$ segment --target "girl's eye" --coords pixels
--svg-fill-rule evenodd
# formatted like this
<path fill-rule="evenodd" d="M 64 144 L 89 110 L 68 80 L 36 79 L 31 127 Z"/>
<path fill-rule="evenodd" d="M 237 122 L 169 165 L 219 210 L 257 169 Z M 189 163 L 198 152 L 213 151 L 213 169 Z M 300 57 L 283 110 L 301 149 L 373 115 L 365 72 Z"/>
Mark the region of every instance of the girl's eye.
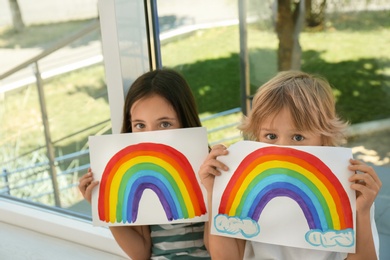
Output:
<path fill-rule="evenodd" d="M 301 135 L 294 135 L 293 138 L 294 141 L 298 141 L 299 142 L 304 140 L 305 138 Z"/>
<path fill-rule="evenodd" d="M 268 134 L 267 133 L 266 138 L 270 140 L 275 140 L 277 138 L 276 134 Z"/>
<path fill-rule="evenodd" d="M 163 128 L 168 128 L 172 126 L 172 124 L 168 122 L 162 122 L 160 126 Z"/>
<path fill-rule="evenodd" d="M 133 126 L 133 127 L 138 129 L 142 129 L 145 128 L 145 125 L 141 123 L 138 123 Z"/>

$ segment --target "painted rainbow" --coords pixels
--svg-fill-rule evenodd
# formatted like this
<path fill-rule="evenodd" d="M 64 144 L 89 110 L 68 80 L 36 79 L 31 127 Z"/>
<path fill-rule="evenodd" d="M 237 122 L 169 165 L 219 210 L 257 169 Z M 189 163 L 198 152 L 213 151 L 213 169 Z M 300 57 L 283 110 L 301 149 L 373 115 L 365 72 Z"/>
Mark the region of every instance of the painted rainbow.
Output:
<path fill-rule="evenodd" d="M 288 197 L 295 201 L 300 207 L 303 212 L 310 229 L 323 231 L 334 230 L 344 230 L 353 228 L 353 216 L 350 202 L 347 194 L 337 177 L 333 173 L 320 159 L 313 155 L 303 151 L 286 147 L 275 147 L 272 146 L 258 149 L 246 156 L 234 173 L 223 193 L 218 213 L 230 216 L 236 216 L 242 219 L 247 218 L 258 221 L 263 210 L 269 201 L 277 197 Z"/>
<path fill-rule="evenodd" d="M 98 202 L 98 214 L 101 221 L 116 223 L 134 223 L 137 219 L 139 204 L 144 190 L 149 189 L 153 191 L 158 197 L 169 221 L 180 219 L 192 218 L 206 214 L 206 209 L 202 193 L 191 165 L 185 156 L 180 152 L 170 146 L 156 143 L 140 143 L 128 146 L 116 153 L 109 161 L 106 166 L 101 178 Z"/>

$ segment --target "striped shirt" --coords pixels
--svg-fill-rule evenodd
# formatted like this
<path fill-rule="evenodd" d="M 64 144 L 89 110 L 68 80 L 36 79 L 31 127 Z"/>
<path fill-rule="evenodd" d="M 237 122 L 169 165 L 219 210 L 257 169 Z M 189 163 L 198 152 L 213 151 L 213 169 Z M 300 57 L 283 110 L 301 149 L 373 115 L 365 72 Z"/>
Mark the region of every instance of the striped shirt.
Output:
<path fill-rule="evenodd" d="M 198 223 L 167 224 L 165 225 L 150 225 L 152 244 L 152 255 L 151 259 L 161 260 L 164 259 L 184 259 L 189 260 L 194 259 L 198 260 L 202 259 L 211 259 L 204 245 L 203 237 L 204 231 L 204 225 L 203 221 Z"/>

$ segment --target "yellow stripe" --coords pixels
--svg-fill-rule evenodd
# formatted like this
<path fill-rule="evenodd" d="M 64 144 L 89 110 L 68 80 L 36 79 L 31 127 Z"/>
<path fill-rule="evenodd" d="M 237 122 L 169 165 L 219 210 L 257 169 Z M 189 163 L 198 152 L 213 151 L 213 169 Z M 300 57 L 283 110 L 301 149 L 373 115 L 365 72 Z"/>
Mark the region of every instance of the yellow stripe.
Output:
<path fill-rule="evenodd" d="M 188 211 L 189 217 L 194 217 L 195 213 L 193 205 L 188 191 L 186 187 L 177 170 L 171 165 L 165 161 L 159 158 L 151 156 L 139 156 L 131 159 L 125 162 L 119 167 L 114 176 L 111 185 L 109 197 L 109 218 L 111 223 L 116 223 L 116 209 L 118 201 L 118 193 L 121 181 L 126 171 L 135 165 L 142 163 L 152 163 L 160 166 L 171 174 L 171 175 L 176 182 L 183 197 L 184 201 Z"/>
<path fill-rule="evenodd" d="M 304 168 L 296 164 L 284 161 L 274 160 L 262 163 L 255 167 L 247 176 L 244 180 L 237 192 L 233 201 L 232 206 L 229 212 L 229 216 L 234 216 L 239 205 L 242 197 L 245 191 L 249 186 L 249 185 L 258 174 L 260 174 L 266 170 L 276 168 L 286 168 L 297 172 L 303 175 L 311 181 L 320 191 L 322 193 L 329 208 L 335 231 L 340 229 L 340 220 L 338 216 L 336 205 L 329 191 L 325 185 L 317 178 L 317 176 Z"/>

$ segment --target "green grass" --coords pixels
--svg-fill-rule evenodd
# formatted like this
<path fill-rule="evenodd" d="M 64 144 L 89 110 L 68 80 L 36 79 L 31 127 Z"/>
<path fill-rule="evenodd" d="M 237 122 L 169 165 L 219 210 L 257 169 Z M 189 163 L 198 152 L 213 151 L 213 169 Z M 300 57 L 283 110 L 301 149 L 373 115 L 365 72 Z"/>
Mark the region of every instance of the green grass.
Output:
<path fill-rule="evenodd" d="M 315 34 L 307 33 L 302 33 L 302 46 L 305 51 L 303 57 L 303 70 L 319 73 L 325 76 L 333 86 L 335 95 L 337 100 L 337 110 L 341 116 L 353 123 L 365 122 L 390 117 L 390 57 L 387 46 L 390 41 L 390 28 L 385 29 L 381 28 L 374 31 L 335 31 Z"/>

